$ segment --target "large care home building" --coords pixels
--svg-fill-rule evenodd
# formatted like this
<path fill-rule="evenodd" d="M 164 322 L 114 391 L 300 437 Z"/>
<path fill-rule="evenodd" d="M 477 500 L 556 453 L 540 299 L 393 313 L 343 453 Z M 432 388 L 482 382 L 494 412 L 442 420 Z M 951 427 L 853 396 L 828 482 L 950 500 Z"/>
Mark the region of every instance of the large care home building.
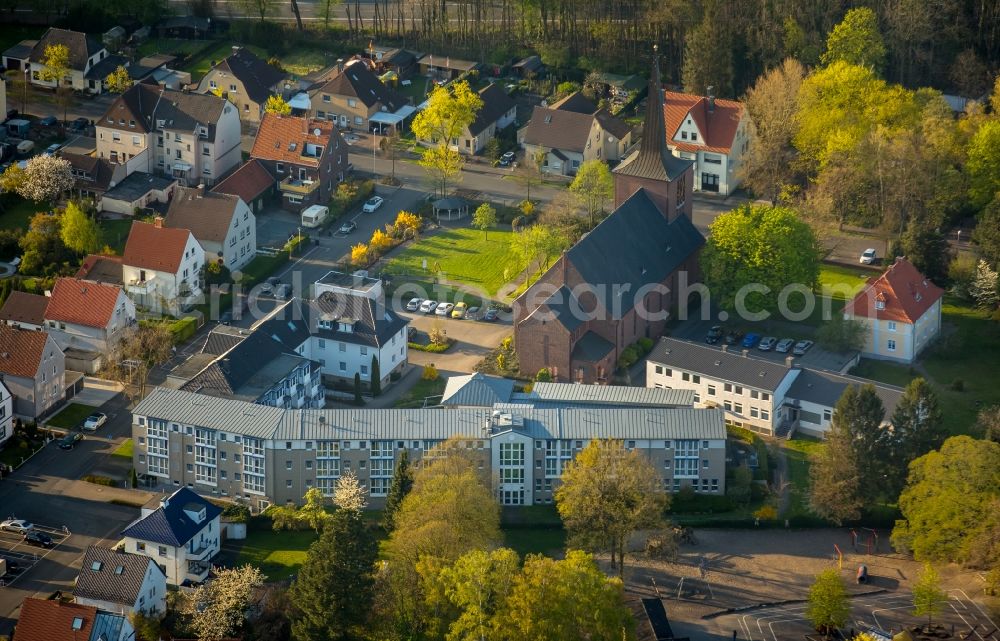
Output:
<path fill-rule="evenodd" d="M 179 188 L 169 206 L 164 222 L 165 227 L 190 231 L 201 246 L 206 263 L 217 262 L 231 271 L 240 270 L 251 261 L 256 254 L 256 219 L 249 207 L 240 197 L 206 190 L 204 186 L 192 188 Z"/>
<path fill-rule="evenodd" d="M 189 186 L 201 184 L 213 185 L 241 163 L 240 121 L 237 107 L 220 97 L 166 89 L 156 84 L 141 81 L 116 98 L 103 116 L 95 122 L 97 156 L 115 164 L 125 165 L 127 174 L 138 171 L 172 177 Z"/>
<path fill-rule="evenodd" d="M 597 159 L 612 163 L 622 160 L 631 144 L 631 130 L 625 122 L 597 106 L 578 91 L 548 107 L 538 106 L 534 108 L 530 122 L 518 132 L 518 142 L 525 148 L 525 158 L 532 159 L 539 153 L 543 153 L 542 172 L 567 176 L 575 175 L 581 164 L 589 160 Z"/>
<path fill-rule="evenodd" d="M 308 90 L 311 109 L 316 118 L 328 120 L 342 129 L 381 132 L 386 128 L 397 127 L 416 110 L 408 100 L 386 85 L 370 70 L 364 60 L 352 59 L 342 68 L 335 68 L 327 79 L 320 80 Z"/>
<path fill-rule="evenodd" d="M 647 361 L 646 378 L 648 387 L 693 391 L 696 406 L 723 408 L 727 423 L 769 435 L 785 435 L 795 430 L 814 436 L 823 436 L 829 428 L 837 401 L 848 387 L 872 384 L 883 403 L 887 423 L 903 390 L 897 388 L 833 372 L 803 368 L 795 364 L 792 356 L 780 362 L 758 357 L 749 350 L 730 347 L 708 345 L 664 337 L 656 344 Z"/>
<path fill-rule="evenodd" d="M 90 545 L 85 553 L 73 591 L 74 602 L 131 617 L 134 613 L 161 614 L 166 612 L 166 576 L 157 563 L 148 556 L 128 552 L 121 548 L 110 548 Z"/>
<path fill-rule="evenodd" d="M 122 258 L 122 280 L 126 292 L 136 305 L 151 311 L 176 314 L 184 308 L 201 300 L 201 270 L 205 262 L 205 252 L 190 230 L 166 227 L 158 216 L 152 224 L 138 221 L 133 222 Z"/>
<path fill-rule="evenodd" d="M 43 331 L 23 329 L 0 324 L 0 379 L 13 398 L 13 414 L 26 420 L 35 420 L 48 414 L 63 402 L 65 394 L 65 356 L 53 337 Z"/>
<path fill-rule="evenodd" d="M 717 99 L 713 95 L 703 96 L 671 92 L 664 92 L 664 117 L 666 126 L 667 144 L 674 156 L 694 161 L 694 190 L 729 195 L 740 185 L 740 170 L 749 147 L 752 130 L 748 114 L 742 103 L 730 100 Z"/>
<path fill-rule="evenodd" d="M 725 430 L 722 412 L 717 409 L 634 407 L 623 405 L 575 407 L 570 403 L 540 407 L 522 405 L 413 409 L 281 409 L 230 399 L 204 396 L 180 390 L 156 388 L 133 410 L 134 463 L 138 471 L 157 478 L 165 485 L 184 485 L 203 493 L 232 497 L 258 510 L 273 504 L 298 503 L 309 489 L 316 487 L 331 497 L 338 478 L 349 470 L 357 475 L 375 508 L 383 505 L 397 460 L 405 451 L 413 462 L 453 437 L 463 441 L 463 450 L 480 458 L 482 469 L 498 480 L 498 499 L 505 505 L 551 504 L 563 469 L 592 439 L 616 439 L 647 456 L 662 476 L 665 489 L 673 492 L 689 486 L 699 492 L 722 495 L 725 491 Z"/>
<path fill-rule="evenodd" d="M 698 282 L 698 256 L 705 239 L 691 222 L 691 162 L 673 157 L 664 146 L 662 106 L 652 98 L 640 147 L 614 170 L 615 210 L 556 261 L 514 304 L 514 337 L 522 371 L 534 373 L 545 367 L 559 382 L 608 383 L 624 350 L 641 338 L 654 339 L 661 335 L 687 284 Z M 655 71 L 653 96 L 659 95 L 659 71 Z"/>
<path fill-rule="evenodd" d="M 125 552 L 143 555 L 154 561 L 166 577 L 166 583 L 174 586 L 204 581 L 208 577 L 212 559 L 219 553 L 221 542 L 221 509 L 187 487 L 181 487 L 168 496 L 155 498 L 141 509 L 141 516 L 122 531 L 122 546 Z M 197 446 L 198 453 L 187 466 L 192 472 L 192 477 L 204 478 L 209 464 L 200 462 L 210 460 L 214 468 L 215 443 L 209 430 L 198 429 L 196 434 L 189 425 L 185 431 L 194 435 L 190 443 Z M 146 444 L 156 452 L 155 445 Z M 199 461 L 195 473 L 195 458 Z"/>
<path fill-rule="evenodd" d="M 937 337 L 941 329 L 943 290 L 919 272 L 913 264 L 903 257 L 898 257 L 880 277 L 870 279 L 865 286 L 844 308 L 844 318 L 862 323 L 865 330 L 865 342 L 861 352 L 866 357 L 910 363 Z"/>
<path fill-rule="evenodd" d="M 36 86 L 53 89 L 59 86 L 74 90 L 98 94 L 104 91 L 104 77 L 115 69 L 101 63 L 110 57 L 107 49 L 100 41 L 84 33 L 60 28 L 49 28 L 39 41 L 23 41 L 3 53 L 4 68 L 22 73 L 26 71 L 30 74 L 30 83 Z M 46 79 L 45 67 L 47 49 L 57 46 L 64 46 L 68 53 L 68 66 L 66 75 L 60 79 L 54 78 Z"/>
<path fill-rule="evenodd" d="M 246 48 L 234 46 L 231 54 L 213 66 L 202 79 L 198 86 L 198 93 L 211 94 L 225 98 L 237 106 L 242 121 L 249 123 L 258 123 L 263 115 L 267 101 L 272 95 L 282 95 L 286 74 L 278 68 L 262 59 Z"/>
<path fill-rule="evenodd" d="M 348 168 L 348 147 L 332 122 L 295 116 L 280 116 L 266 112 L 261 122 L 251 153 L 251 159 L 259 161 L 277 181 L 283 207 L 296 213 L 312 205 L 326 205 L 334 194 L 338 184 L 345 179 Z"/>

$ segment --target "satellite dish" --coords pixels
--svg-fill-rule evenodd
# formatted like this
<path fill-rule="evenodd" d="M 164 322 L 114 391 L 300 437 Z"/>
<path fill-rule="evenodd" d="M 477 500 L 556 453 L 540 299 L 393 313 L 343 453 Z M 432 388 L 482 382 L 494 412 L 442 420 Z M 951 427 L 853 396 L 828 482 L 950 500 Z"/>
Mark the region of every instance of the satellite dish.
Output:
<path fill-rule="evenodd" d="M 321 131 L 318 127 L 313 130 L 313 134 L 318 137 L 319 136 L 321 135 Z"/>

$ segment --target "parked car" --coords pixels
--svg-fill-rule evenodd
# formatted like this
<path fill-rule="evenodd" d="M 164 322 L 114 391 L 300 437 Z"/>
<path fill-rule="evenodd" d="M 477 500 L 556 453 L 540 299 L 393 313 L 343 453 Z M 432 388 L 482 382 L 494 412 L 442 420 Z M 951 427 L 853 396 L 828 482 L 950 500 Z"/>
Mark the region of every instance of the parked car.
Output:
<path fill-rule="evenodd" d="M 468 309 L 468 305 L 464 302 L 460 302 L 455 304 L 454 308 L 451 312 L 450 317 L 457 319 L 465 318 L 464 317 Z"/>
<path fill-rule="evenodd" d="M 706 335 L 705 339 L 706 343 L 711 344 L 715 344 L 719 342 L 723 335 L 723 330 L 722 326 L 716 325 L 710 328 Z"/>
<path fill-rule="evenodd" d="M 489 308 L 483 316 L 482 320 L 486 322 L 494 322 L 498 320 L 499 312 L 496 308 Z"/>
<path fill-rule="evenodd" d="M 431 300 L 425 300 L 420 305 L 418 310 L 422 313 L 428 314 L 435 311 L 438 305 L 437 301 Z"/>
<path fill-rule="evenodd" d="M 755 347 L 761 338 L 759 334 L 751 332 L 752 333 L 747 333 L 743 339 L 741 344 L 743 348 L 751 348 Z"/>
<path fill-rule="evenodd" d="M 774 348 L 777 342 L 776 338 L 768 336 L 761 339 L 758 348 L 761 351 L 769 351 Z"/>
<path fill-rule="evenodd" d="M 868 248 L 861 254 L 860 259 L 860 263 L 869 265 L 874 264 L 877 258 L 876 251 L 874 248 Z"/>
<path fill-rule="evenodd" d="M 43 153 L 44 155 L 51 156 L 55 155 L 62 147 L 63 145 L 57 143 L 53 143 L 46 148 Z"/>
<path fill-rule="evenodd" d="M 501 156 L 499 160 L 499 166 L 503 167 L 507 167 L 514 163 L 515 157 L 515 153 L 511 151 L 508 151 Z"/>
<path fill-rule="evenodd" d="M 725 343 L 728 345 L 735 345 L 740 344 L 744 337 L 744 333 L 739 330 L 731 330 L 726 334 L 725 339 Z"/>
<path fill-rule="evenodd" d="M 375 196 L 366 201 L 363 207 L 363 213 L 370 213 L 374 212 L 381 207 L 384 202 L 383 198 L 379 196 Z"/>
<path fill-rule="evenodd" d="M 39 124 L 43 126 L 53 126 L 58 123 L 58 119 L 53 115 L 49 115 L 39 120 Z"/>
<path fill-rule="evenodd" d="M 276 299 L 281 300 L 286 300 L 291 297 L 292 289 L 292 285 L 285 283 L 280 283 L 275 289 L 274 295 Z"/>
<path fill-rule="evenodd" d="M 345 144 L 352 145 L 360 140 L 358 135 L 351 133 L 349 133 L 344 136 Z"/>
<path fill-rule="evenodd" d="M 449 316 L 455 306 L 454 304 L 447 302 L 441 302 L 437 307 L 435 311 L 436 315 L 443 316 Z"/>
<path fill-rule="evenodd" d="M 778 341 L 774 348 L 776 352 L 783 353 L 787 353 L 791 350 L 793 346 L 795 341 L 789 338 L 785 338 Z"/>
<path fill-rule="evenodd" d="M 90 123 L 88 119 L 82 117 L 78 117 L 71 123 L 70 128 L 73 131 L 82 131 L 86 130 Z"/>
<path fill-rule="evenodd" d="M 78 432 L 69 432 L 58 441 L 58 445 L 59 449 L 68 450 L 74 449 L 77 443 L 83 439 L 83 435 Z"/>
<path fill-rule="evenodd" d="M 474 320 L 478 319 L 480 313 L 480 309 L 477 305 L 472 307 L 469 307 L 465 314 L 464 318 L 470 320 Z"/>
<path fill-rule="evenodd" d="M 416 312 L 424 301 L 424 300 L 420 298 L 412 298 L 406 303 L 405 307 L 406 311 Z"/>
<path fill-rule="evenodd" d="M 350 234 L 357 230 L 358 226 L 356 222 L 352 221 L 347 221 L 338 229 L 338 233 L 344 235 Z"/>
<path fill-rule="evenodd" d="M 30 545 L 38 547 L 47 548 L 53 547 L 54 543 L 51 537 L 44 533 L 36 531 L 28 531 L 23 538 L 24 542 Z"/>
<path fill-rule="evenodd" d="M 801 340 L 795 344 L 792 353 L 797 356 L 801 356 L 805 354 L 814 344 L 814 342 L 810 340 Z"/>
<path fill-rule="evenodd" d="M 21 519 L 16 519 L 12 518 L 0 522 L 0 530 L 22 534 L 24 534 L 34 529 L 33 524 L 28 521 Z"/>
<path fill-rule="evenodd" d="M 82 429 L 88 431 L 96 431 L 107 422 L 107 417 L 104 413 L 96 412 L 86 418 L 82 426 Z"/>

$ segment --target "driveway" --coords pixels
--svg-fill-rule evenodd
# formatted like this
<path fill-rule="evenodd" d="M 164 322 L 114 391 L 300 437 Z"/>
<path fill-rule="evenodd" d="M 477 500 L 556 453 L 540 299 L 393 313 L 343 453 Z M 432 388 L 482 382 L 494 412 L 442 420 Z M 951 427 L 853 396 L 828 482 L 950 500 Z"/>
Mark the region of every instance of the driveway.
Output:
<path fill-rule="evenodd" d="M 72 402 L 95 407 L 99 407 L 113 400 L 116 396 L 122 392 L 122 385 L 116 382 L 88 376 L 84 378 L 84 388 L 73 397 Z"/>
<path fill-rule="evenodd" d="M 499 321 L 494 323 L 446 318 L 434 315 L 416 314 L 408 312 L 400 313 L 411 320 L 411 325 L 421 332 L 426 333 L 436 326 L 440 326 L 456 343 L 445 353 L 428 353 L 410 349 L 408 353 L 409 363 L 421 366 L 433 364 L 442 375 L 465 374 L 475 372 L 475 367 L 488 353 L 497 348 L 503 339 L 513 333 L 510 322 Z"/>

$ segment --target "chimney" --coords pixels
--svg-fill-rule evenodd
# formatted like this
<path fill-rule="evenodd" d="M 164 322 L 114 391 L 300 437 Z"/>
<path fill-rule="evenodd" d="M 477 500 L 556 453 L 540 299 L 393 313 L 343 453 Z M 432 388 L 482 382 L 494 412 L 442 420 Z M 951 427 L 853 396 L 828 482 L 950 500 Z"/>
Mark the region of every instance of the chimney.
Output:
<path fill-rule="evenodd" d="M 707 92 L 708 112 L 710 113 L 714 112 L 715 105 L 714 86 L 707 86 Z"/>
<path fill-rule="evenodd" d="M 344 59 L 342 58 L 338 58 L 336 62 L 337 68 L 341 73 L 344 69 Z"/>
<path fill-rule="evenodd" d="M 156 216 L 153 223 L 155 228 L 159 228 L 157 229 L 163 228 L 163 224 L 164 220 L 162 216 Z"/>
<path fill-rule="evenodd" d="M 241 47 L 242 46 L 237 45 L 233 45 L 232 48 L 232 52 L 233 54 L 237 54 L 240 51 Z"/>

